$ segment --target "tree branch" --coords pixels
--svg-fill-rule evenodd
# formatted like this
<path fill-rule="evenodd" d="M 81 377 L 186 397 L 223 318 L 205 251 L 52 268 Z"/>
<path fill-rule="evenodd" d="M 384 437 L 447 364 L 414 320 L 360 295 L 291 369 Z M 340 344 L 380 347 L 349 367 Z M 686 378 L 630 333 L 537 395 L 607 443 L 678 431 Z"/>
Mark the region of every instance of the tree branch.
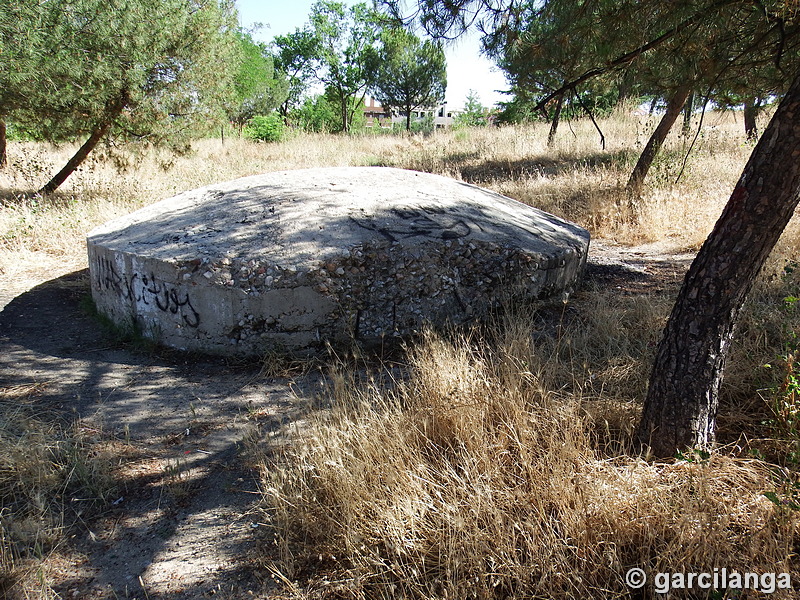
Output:
<path fill-rule="evenodd" d="M 566 83 L 543 98 L 532 110 L 538 111 L 554 98 L 569 91 L 573 91 L 576 87 L 594 78 L 631 63 L 637 58 L 648 51 L 659 46 L 707 16 L 709 12 L 733 3 L 737 0 L 720 0 L 696 13 L 656 38 L 637 48 L 614 59 L 604 66 L 590 69 L 575 79 Z"/>

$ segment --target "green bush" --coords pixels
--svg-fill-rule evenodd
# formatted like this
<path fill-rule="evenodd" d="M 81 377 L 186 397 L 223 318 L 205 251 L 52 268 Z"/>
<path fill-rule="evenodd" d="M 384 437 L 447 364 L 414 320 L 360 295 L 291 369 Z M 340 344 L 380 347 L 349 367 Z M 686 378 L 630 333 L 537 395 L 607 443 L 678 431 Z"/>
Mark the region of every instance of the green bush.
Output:
<path fill-rule="evenodd" d="M 330 133 L 339 133 L 343 131 L 341 108 L 332 91 L 330 90 L 324 94 L 306 98 L 302 106 L 293 110 L 290 116 L 292 124 L 307 132 Z M 366 129 L 364 113 L 362 109 L 363 103 L 362 99 L 354 97 L 351 101 L 352 120 L 349 129 L 351 133 L 361 133 Z"/>
<path fill-rule="evenodd" d="M 250 119 L 245 128 L 245 136 L 252 140 L 268 142 L 278 142 L 282 140 L 285 132 L 283 120 L 277 113 L 273 113 L 265 116 L 256 116 Z"/>
<path fill-rule="evenodd" d="M 334 108 L 324 95 L 319 96 L 311 97 L 305 99 L 302 106 L 294 110 L 292 114 L 293 124 L 297 124 L 302 130 L 309 132 L 328 133 L 341 130 L 341 116 L 337 114 Z"/>

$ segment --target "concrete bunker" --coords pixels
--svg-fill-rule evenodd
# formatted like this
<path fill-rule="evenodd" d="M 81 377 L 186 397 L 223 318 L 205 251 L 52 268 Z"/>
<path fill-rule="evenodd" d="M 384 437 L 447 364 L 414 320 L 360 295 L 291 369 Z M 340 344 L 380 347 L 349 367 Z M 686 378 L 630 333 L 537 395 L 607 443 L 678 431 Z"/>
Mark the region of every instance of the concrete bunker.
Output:
<path fill-rule="evenodd" d="M 315 353 L 328 342 L 334 345 L 356 339 L 368 344 L 418 331 L 426 321 L 460 323 L 483 316 L 511 293 L 531 299 L 571 293 L 585 266 L 590 234 L 576 225 L 490 191 L 442 176 L 390 168 L 348 167 L 274 172 L 240 179 L 182 193 L 93 229 L 87 239 L 93 300 L 100 312 L 119 324 L 135 323 L 142 333 L 169 347 L 224 354 L 257 355 L 274 348 L 298 354 Z"/>

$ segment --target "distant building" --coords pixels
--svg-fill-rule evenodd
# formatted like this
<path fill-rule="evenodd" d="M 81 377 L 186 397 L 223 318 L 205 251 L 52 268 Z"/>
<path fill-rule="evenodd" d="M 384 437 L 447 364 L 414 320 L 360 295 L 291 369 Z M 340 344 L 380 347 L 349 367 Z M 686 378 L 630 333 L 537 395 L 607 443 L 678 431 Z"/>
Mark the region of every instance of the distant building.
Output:
<path fill-rule="evenodd" d="M 406 112 L 395 111 L 390 114 L 373 98 L 365 99 L 364 112 L 366 127 L 390 127 L 394 124 L 405 126 L 406 120 Z M 464 111 L 449 108 L 446 102 L 434 108 L 421 108 L 413 110 L 411 117 L 412 123 L 420 122 L 433 115 L 433 123 L 436 128 L 444 128 L 452 126 L 456 116 Z"/>
<path fill-rule="evenodd" d="M 390 128 L 392 127 L 392 118 L 385 110 L 373 97 L 365 98 L 364 114 L 365 118 L 365 126 L 369 128 L 373 127 Z"/>

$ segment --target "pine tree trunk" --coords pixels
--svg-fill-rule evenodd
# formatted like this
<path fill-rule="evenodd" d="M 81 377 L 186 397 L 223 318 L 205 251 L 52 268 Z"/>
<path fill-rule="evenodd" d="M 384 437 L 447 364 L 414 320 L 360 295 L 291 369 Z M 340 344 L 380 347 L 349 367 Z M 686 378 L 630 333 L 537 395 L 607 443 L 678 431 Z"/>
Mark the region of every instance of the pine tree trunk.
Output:
<path fill-rule="evenodd" d="M 627 184 L 627 189 L 635 194 L 639 193 L 649 170 L 653 162 L 681 111 L 689 95 L 691 89 L 689 84 L 684 84 L 677 89 L 668 103 L 666 111 L 641 154 Z"/>
<path fill-rule="evenodd" d="M 684 115 L 682 127 L 682 135 L 684 138 L 688 138 L 691 132 L 691 121 L 693 112 L 694 104 L 694 94 L 692 91 L 689 95 L 685 103 L 684 109 Z"/>
<path fill-rule="evenodd" d="M 551 147 L 554 142 L 558 127 L 560 119 L 560 114 L 562 109 L 563 101 L 563 94 L 558 96 L 552 119 L 551 126 L 548 136 L 547 146 Z"/>
<path fill-rule="evenodd" d="M 121 89 L 118 98 L 109 104 L 101 122 L 95 127 L 90 136 L 67 163 L 38 193 L 44 195 L 52 193 L 79 167 L 89 154 L 110 130 L 115 120 L 122 112 L 129 102 L 129 96 L 126 89 Z"/>
<path fill-rule="evenodd" d="M 749 99 L 745 101 L 743 114 L 744 120 L 744 126 L 747 139 L 752 141 L 756 140 L 758 136 L 756 120 L 758 108 L 754 99 Z"/>
<path fill-rule="evenodd" d="M 75 171 L 111 128 L 112 120 L 108 120 L 94 129 L 90 136 L 67 163 L 44 187 L 40 189 L 38 193 L 42 195 L 46 195 L 52 193 Z"/>
<path fill-rule="evenodd" d="M 5 121 L 2 119 L 0 119 L 0 169 L 7 167 L 7 127 Z"/>
<path fill-rule="evenodd" d="M 678 450 L 710 446 L 714 440 L 719 390 L 726 357 L 737 317 L 758 273 L 794 212 L 800 198 L 800 74 L 798 74 L 754 150 L 720 218 L 689 269 L 658 348 L 637 436 L 658 457 L 672 456 Z"/>

